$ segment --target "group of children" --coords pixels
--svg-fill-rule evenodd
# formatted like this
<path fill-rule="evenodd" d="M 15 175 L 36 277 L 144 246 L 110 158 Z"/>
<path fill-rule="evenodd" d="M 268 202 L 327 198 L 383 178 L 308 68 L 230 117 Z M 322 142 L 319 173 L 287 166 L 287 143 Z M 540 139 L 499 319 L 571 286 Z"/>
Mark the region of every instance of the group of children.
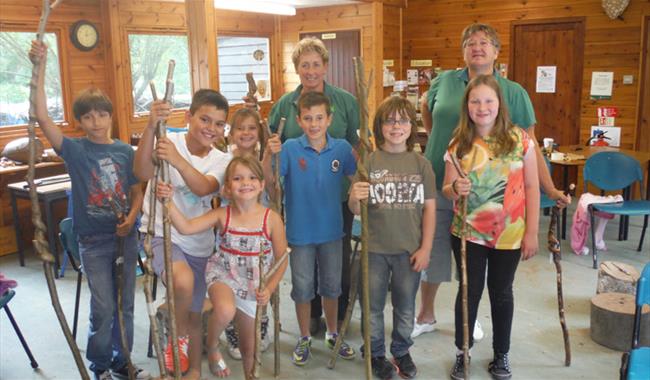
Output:
<path fill-rule="evenodd" d="M 338 334 L 337 325 L 338 299 L 341 295 L 342 241 L 341 181 L 348 177 L 352 182 L 347 205 L 354 214 L 359 214 L 361 201 L 368 204 L 370 295 L 370 321 L 371 347 L 361 347 L 362 352 L 372 357 L 373 374 L 382 379 L 391 378 L 397 370 L 403 378 L 415 378 L 417 369 L 409 353 L 420 273 L 429 264 L 435 227 L 435 178 L 429 161 L 413 150 L 416 136 L 416 112 L 410 102 L 399 97 L 389 97 L 378 106 L 372 127 L 377 150 L 369 155 L 366 166 L 370 178 L 364 182 L 356 175 L 356 152 L 346 140 L 333 138 L 327 132 L 333 118 L 330 103 L 326 95 L 310 91 L 299 96 L 296 120 L 304 135 L 281 143 L 280 136 L 272 135 L 259 151 L 265 135 L 258 114 L 248 109 L 238 110 L 231 119 L 230 142 L 235 146 L 224 154 L 213 145 L 224 136 L 229 102 L 215 90 L 198 90 L 186 115 L 187 131 L 155 140 L 155 125 L 171 116 L 171 106 L 162 100 L 152 103 L 149 120 L 135 154 L 131 147 L 110 137 L 113 110 L 109 99 L 99 91 L 85 91 L 74 102 L 74 114 L 86 137 L 66 138 L 47 114 L 41 69 L 37 101 L 38 123 L 55 150 L 64 158 L 72 181 L 74 230 L 79 236 L 81 256 L 91 292 L 90 321 L 87 358 L 97 379 L 128 376 L 117 329 L 113 270 L 116 236 L 127 237 L 124 310 L 130 348 L 133 342 L 133 309 L 137 247 L 135 222 L 142 209 L 141 232 L 146 233 L 151 199 L 149 187 L 143 197 L 141 183 L 154 177 L 154 156 L 170 164 L 169 182 L 157 185 L 156 197 L 170 199 L 171 238 L 178 341 L 182 370 L 188 378 L 200 378 L 202 350 L 201 311 L 207 293 L 214 309 L 208 327 L 207 347 L 210 372 L 221 378 L 231 374 L 219 349 L 219 336 L 234 321 L 244 372 L 251 373 L 254 357 L 254 323 L 256 308 L 267 304 L 285 272 L 286 262 L 259 288 L 264 273 L 290 246 L 291 296 L 295 304 L 300 336 L 292 356 L 295 365 L 305 365 L 311 356 L 310 302 L 314 297 L 314 274 L 317 266 L 318 288 L 326 318 L 325 347 L 333 350 Z M 537 208 L 539 191 L 530 141 L 524 132 L 510 123 L 496 82 L 488 76 L 479 76 L 468 85 L 463 104 L 463 116 L 448 152 L 443 194 L 454 201 L 468 197 L 469 316 L 472 327 L 484 283 L 486 260 L 499 260 L 488 268 L 505 272 L 500 287 L 510 294 L 518 259 L 533 256 L 537 248 Z M 496 352 L 508 353 L 512 311 L 492 302 Z M 156 211 L 153 269 L 164 280 L 162 211 Z M 383 311 L 389 287 L 393 305 L 392 363 L 385 356 Z M 282 216 L 268 208 L 268 197 L 274 195 L 275 182 L 282 179 L 285 192 L 286 235 Z M 452 228 L 454 254 L 458 260 L 461 216 L 458 208 Z M 456 303 L 456 347 L 462 349 L 462 312 L 458 296 Z M 109 203 L 113 199 L 127 199 L 120 206 L 127 218 L 119 224 Z M 46 60 L 46 45 L 34 41 L 30 55 L 33 60 Z M 354 359 L 356 351 L 344 342 L 337 354 L 343 359 Z M 171 341 L 164 352 L 167 369 L 173 371 Z M 223 200 L 222 207 L 212 208 L 212 201 L 218 194 Z M 150 377 L 144 370 L 137 369 L 137 379 Z M 273 155 L 280 155 L 279 168 L 273 168 Z M 497 379 L 509 378 L 506 373 L 492 373 Z M 281 178 L 274 178 L 274 169 L 278 169 Z"/>

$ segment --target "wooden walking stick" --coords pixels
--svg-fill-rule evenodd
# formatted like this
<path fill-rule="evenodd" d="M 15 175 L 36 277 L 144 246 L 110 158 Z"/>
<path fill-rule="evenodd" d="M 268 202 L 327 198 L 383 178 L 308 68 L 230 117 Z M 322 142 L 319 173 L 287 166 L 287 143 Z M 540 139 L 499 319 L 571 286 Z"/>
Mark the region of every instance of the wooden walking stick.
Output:
<path fill-rule="evenodd" d="M 30 85 L 30 100 L 28 129 L 29 147 L 29 154 L 27 178 L 29 189 L 29 195 L 31 203 L 32 223 L 35 227 L 33 245 L 35 250 L 43 264 L 43 268 L 52 304 L 61 328 L 73 356 L 81 378 L 85 380 L 90 379 L 78 347 L 73 337 L 61 306 L 54 278 L 54 269 L 51 264 L 56 260 L 49 250 L 46 238 L 46 227 L 42 220 L 39 204 L 36 184 L 34 180 L 35 174 L 36 153 L 35 138 L 36 140 L 35 130 L 37 121 L 36 114 L 36 100 L 38 83 L 42 60 L 38 60 L 33 63 Z M 52 10 L 62 2 L 57 0 L 50 4 L 49 0 L 42 0 L 43 6 L 36 37 L 39 42 L 43 41 L 47 20 Z"/>
<path fill-rule="evenodd" d="M 368 209 L 366 200 L 361 200 L 361 247 L 360 263 L 361 273 L 363 324 L 363 333 L 365 356 L 365 367 L 366 379 L 370 380 L 372 375 L 371 360 L 370 323 L 370 315 L 368 255 L 368 243 L 369 239 L 368 222 Z M 368 89 L 371 84 L 373 75 L 371 70 L 367 83 L 365 80 L 365 74 L 363 60 L 359 57 L 353 57 L 356 88 L 360 112 L 360 126 L 359 130 L 360 134 L 359 153 L 360 158 L 357 167 L 357 173 L 359 181 L 368 182 L 369 178 L 366 167 L 368 155 L 372 150 L 369 140 L 368 121 Z M 334 353 L 338 353 L 337 347 L 340 347 L 343 338 L 343 334 L 339 334 L 335 347 Z"/>
<path fill-rule="evenodd" d="M 552 255 L 553 262 L 555 266 L 556 270 L 557 298 L 558 298 L 558 313 L 563 335 L 565 354 L 565 366 L 570 366 L 571 362 L 571 356 L 570 341 L 565 317 L 562 280 L 561 253 L 561 245 L 557 236 L 559 236 L 559 226 L 558 221 L 560 217 L 560 209 L 555 205 L 554 205 L 551 212 L 551 219 L 549 225 L 548 236 L 548 248 Z M 572 183 L 569 188 L 569 194 L 576 187 Z"/>
<path fill-rule="evenodd" d="M 121 236 L 116 235 L 117 239 L 117 250 L 115 264 L 115 279 L 117 290 L 117 308 L 118 324 L 120 335 L 122 350 L 127 362 L 128 374 L 129 379 L 135 379 L 135 369 L 132 362 L 129 347 L 124 318 L 123 307 L 124 269 L 124 265 L 125 239 Z M 108 201 L 119 224 L 122 224 L 125 220 L 124 214 L 112 195 L 108 197 Z M 126 197 L 123 197 L 122 203 L 125 207 L 127 203 Z"/>
<path fill-rule="evenodd" d="M 250 374 L 246 374 L 247 379 L 259 379 L 259 366 L 261 366 L 261 319 L 263 315 L 264 307 L 258 303 L 256 307 L 255 322 L 254 358 L 252 370 Z M 266 284 L 264 273 L 264 259 L 263 261 L 264 251 L 263 245 L 260 241 L 260 248 L 258 256 L 258 267 L 259 277 L 258 292 L 261 292 L 264 288 Z"/>
<path fill-rule="evenodd" d="M 328 368 L 334 370 L 338 356 L 338 352 L 342 343 L 342 339 L 346 334 L 353 312 L 357 297 L 359 278 L 359 273 L 360 267 L 359 262 L 356 258 L 357 253 L 355 249 L 351 258 L 351 265 L 350 272 L 351 276 L 350 287 L 348 295 L 348 303 L 345 315 L 339 330 L 339 335 L 336 341 L 335 346 L 330 355 L 330 359 L 328 363 Z"/>
<path fill-rule="evenodd" d="M 461 285 L 462 316 L 463 324 L 463 359 L 464 379 L 469 379 L 469 321 L 468 323 L 469 315 L 468 306 L 467 251 L 466 245 L 467 241 L 467 216 L 468 196 L 464 196 L 460 198 L 461 206 L 461 218 L 462 222 L 461 227 Z M 457 157 L 454 154 L 450 155 L 452 162 L 460 177 L 465 178 L 469 178 L 462 169 L 460 165 L 457 161 Z M 474 150 L 469 168 L 470 173 L 473 170 L 476 157 L 476 148 Z"/>
<path fill-rule="evenodd" d="M 145 265 L 144 290 L 146 299 L 147 309 L 150 325 L 150 338 L 153 344 L 156 356 L 160 374 L 160 378 L 164 378 L 166 373 L 162 349 L 160 345 L 159 336 L 159 327 L 157 322 L 152 289 L 153 281 L 155 275 L 152 265 L 153 257 L 152 244 L 152 240 L 155 235 L 156 201 L 156 197 L 155 193 L 158 181 L 157 180 L 160 174 L 160 166 L 156 164 L 154 177 L 150 180 L 149 187 L 149 217 L 147 225 L 147 232 L 144 239 L 143 246 L 146 257 Z M 155 87 L 151 89 L 155 94 Z"/>
<path fill-rule="evenodd" d="M 178 343 L 178 337 L 176 325 L 175 308 L 175 294 L 173 276 L 173 269 L 171 239 L 171 224 L 169 214 L 169 198 L 162 199 L 164 252 L 165 279 L 166 287 L 166 299 L 168 308 L 169 320 L 169 330 L 173 355 L 174 371 L 174 377 L 178 380 L 181 376 L 180 357 Z M 167 73 L 165 94 L 163 100 L 170 102 L 172 97 L 174 84 L 173 81 L 173 74 L 175 66 L 175 61 L 170 59 Z M 158 180 L 168 184 L 170 179 L 169 172 L 169 163 L 163 159 L 157 164 L 161 166 Z M 160 121 L 157 126 L 157 137 L 160 138 L 166 137 L 166 122 Z M 151 82 L 152 94 L 156 100 L 155 86 Z"/>

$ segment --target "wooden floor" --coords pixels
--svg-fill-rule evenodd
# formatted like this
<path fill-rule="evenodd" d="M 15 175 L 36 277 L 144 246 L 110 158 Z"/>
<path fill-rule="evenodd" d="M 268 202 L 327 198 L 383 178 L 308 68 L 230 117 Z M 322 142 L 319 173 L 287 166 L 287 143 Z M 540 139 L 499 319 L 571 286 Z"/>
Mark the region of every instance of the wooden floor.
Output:
<path fill-rule="evenodd" d="M 555 271 L 545 247 L 548 217 L 542 216 L 540 236 L 541 253 L 529 261 L 520 263 L 515 283 L 515 315 L 510 356 L 514 379 L 618 379 L 620 353 L 594 343 L 589 336 L 590 316 L 590 298 L 596 293 L 596 270 L 591 269 L 591 256 L 577 256 L 571 253 L 568 241 L 563 242 L 564 289 L 567 321 L 569 326 L 573 355 L 572 367 L 565 367 L 562 337 L 557 314 Z M 16 296 L 9 305 L 41 367 L 38 371 L 33 371 L 4 313 L 0 317 L 0 379 L 78 379 L 79 377 L 51 306 L 40 262 L 29 252 L 26 267 L 19 267 L 16 255 L 0 257 L 0 271 L 19 282 Z M 358 358 L 353 361 L 339 360 L 335 371 L 326 369 L 327 353 L 320 335 L 313 344 L 313 358 L 305 367 L 299 368 L 290 363 L 290 355 L 297 338 L 297 329 L 293 304 L 289 298 L 290 278 L 288 273 L 282 283 L 281 379 L 360 379 L 364 377 L 362 360 Z M 417 337 L 411 351 L 415 362 L 418 366 L 420 379 L 446 379 L 454 359 L 452 306 L 457 284 L 453 283 L 441 285 L 437 302 L 438 331 Z M 606 239 L 609 250 L 601 254 L 601 259 L 611 259 L 634 265 L 639 271 L 650 258 L 650 237 L 646 235 L 646 243 L 642 253 L 636 252 L 642 220 L 634 217 L 630 229 L 630 241 L 616 242 L 617 223 L 610 223 L 606 232 Z M 157 367 L 155 359 L 146 358 L 148 322 L 141 282 L 137 282 L 134 360 L 138 365 L 155 373 Z M 488 379 L 487 365 L 491 358 L 491 323 L 487 295 L 484 295 L 479 312 L 479 319 L 487 336 L 473 348 L 471 379 Z M 76 278 L 72 270 L 68 269 L 66 276 L 56 282 L 63 307 L 71 322 Z M 88 305 L 88 291 L 84 284 L 77 342 L 83 351 L 86 344 Z M 359 319 L 360 313 L 357 306 L 348 340 L 357 350 L 361 342 Z M 260 378 L 272 378 L 273 356 L 271 352 L 264 354 Z M 243 379 L 240 363 L 225 357 L 233 372 L 232 379 Z M 385 316 L 387 339 L 389 344 L 392 319 L 388 305 Z M 213 378 L 209 373 L 204 359 L 203 378 Z"/>

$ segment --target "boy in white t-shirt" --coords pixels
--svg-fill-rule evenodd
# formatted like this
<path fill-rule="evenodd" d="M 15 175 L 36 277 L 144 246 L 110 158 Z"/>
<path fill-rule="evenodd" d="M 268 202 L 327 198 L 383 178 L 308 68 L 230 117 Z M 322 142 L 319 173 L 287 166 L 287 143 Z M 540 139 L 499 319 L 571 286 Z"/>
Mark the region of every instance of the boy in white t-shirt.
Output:
<path fill-rule="evenodd" d="M 211 200 L 220 188 L 226 167 L 232 156 L 214 148 L 212 144 L 223 137 L 228 111 L 228 102 L 220 93 L 209 89 L 201 89 L 194 94 L 190 108 L 185 117 L 189 130 L 185 133 L 171 133 L 154 144 L 155 127 L 158 121 L 167 119 L 171 113 L 171 104 L 159 100 L 152 104 L 149 122 L 143 133 L 135 158 L 135 174 L 142 180 L 150 180 L 154 175 L 153 153 L 170 164 L 170 182 L 174 188 L 173 203 L 189 218 L 204 214 L 211 209 Z M 199 378 L 201 371 L 201 311 L 206 292 L 205 269 L 208 258 L 213 252 L 216 234 L 210 230 L 191 235 L 181 235 L 172 225 L 172 254 L 177 326 L 182 372 L 187 372 L 187 378 Z M 153 266 L 157 275 L 164 279 L 162 205 L 156 204 L 155 236 L 152 245 L 154 255 Z M 155 202 L 146 188 L 140 232 L 146 232 L 149 216 L 149 202 Z M 166 370 L 173 372 L 171 340 L 165 351 Z"/>

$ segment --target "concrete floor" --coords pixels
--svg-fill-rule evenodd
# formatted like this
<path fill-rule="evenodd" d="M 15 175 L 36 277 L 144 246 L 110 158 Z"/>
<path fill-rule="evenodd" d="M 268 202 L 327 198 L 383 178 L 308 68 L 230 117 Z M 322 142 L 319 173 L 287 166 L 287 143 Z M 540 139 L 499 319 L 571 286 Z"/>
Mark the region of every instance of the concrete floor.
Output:
<path fill-rule="evenodd" d="M 564 295 L 573 357 L 571 367 L 565 367 L 562 337 L 557 314 L 555 271 L 546 249 L 546 232 L 549 218 L 542 216 L 540 237 L 541 253 L 531 260 L 520 265 L 515 282 L 515 301 L 516 308 L 510 356 L 514 377 L 521 379 L 617 379 L 621 353 L 608 349 L 593 342 L 589 336 L 590 316 L 590 298 L 595 294 L 597 274 L 591 267 L 591 256 L 581 257 L 571 254 L 568 242 L 563 240 Z M 75 365 L 52 309 L 40 263 L 32 253 L 28 253 L 27 266 L 19 267 L 16 255 L 0 257 L 0 269 L 5 275 L 18 281 L 17 293 L 10 306 L 39 364 L 39 370 L 33 371 L 25 354 L 4 313 L 0 318 L 0 379 L 79 379 Z M 290 363 L 290 355 L 297 338 L 297 328 L 293 306 L 289 298 L 290 278 L 287 273 L 282 285 L 281 379 L 360 379 L 364 378 L 363 363 L 359 358 L 353 361 L 339 360 L 335 371 L 326 369 L 327 353 L 320 335 L 314 343 L 312 361 L 301 369 Z M 457 285 L 453 283 L 441 286 L 436 304 L 437 308 L 438 330 L 417 338 L 411 352 L 419 371 L 419 379 L 446 379 L 454 360 L 452 307 Z M 636 252 L 642 220 L 634 217 L 630 227 L 630 241 L 616 242 L 617 223 L 610 223 L 605 236 L 610 251 L 601 254 L 601 260 L 615 260 L 633 265 L 640 271 L 650 257 L 650 237 L 647 237 L 643 253 Z M 135 347 L 132 360 L 137 364 L 155 374 L 157 366 L 155 359 L 146 358 L 148 323 L 141 280 L 136 295 Z M 478 314 L 487 336 L 473 348 L 472 379 L 486 379 L 490 376 L 486 369 L 491 357 L 491 324 L 487 296 L 485 293 Z M 74 272 L 69 268 L 66 277 L 56 281 L 63 308 L 71 324 L 76 278 Z M 85 356 L 88 307 L 88 289 L 83 286 L 79 332 L 77 342 Z M 358 305 L 347 340 L 357 349 L 361 343 Z M 260 378 L 272 378 L 273 358 L 272 351 L 264 355 Z M 243 379 L 240 363 L 232 360 L 226 355 L 226 359 L 233 372 L 232 379 Z M 386 312 L 387 343 L 389 342 L 392 322 L 388 306 Z M 203 364 L 203 378 L 214 378 L 209 374 L 205 358 Z"/>

